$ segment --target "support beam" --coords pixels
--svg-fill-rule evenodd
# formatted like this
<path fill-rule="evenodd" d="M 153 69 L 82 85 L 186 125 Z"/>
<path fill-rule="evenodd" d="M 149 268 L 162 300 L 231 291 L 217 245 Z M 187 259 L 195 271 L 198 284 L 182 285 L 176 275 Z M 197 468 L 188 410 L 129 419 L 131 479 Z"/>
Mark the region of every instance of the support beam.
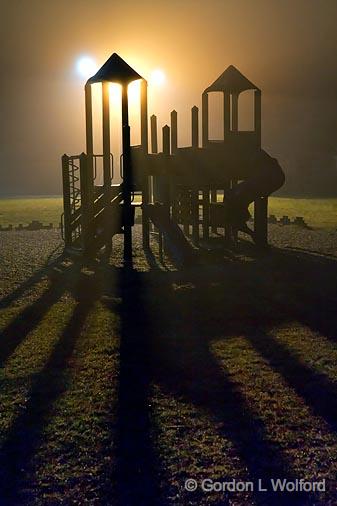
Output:
<path fill-rule="evenodd" d="M 110 152 L 110 99 L 109 94 L 110 84 L 107 82 L 102 82 L 102 111 L 103 133 L 103 180 L 104 190 L 106 193 L 110 191 L 111 183 L 111 175 Z"/>
<path fill-rule="evenodd" d="M 232 95 L 232 130 L 233 132 L 237 132 L 238 130 L 238 112 L 239 114 L 238 107 L 238 98 L 239 96 L 237 92 L 233 92 Z"/>
<path fill-rule="evenodd" d="M 224 93 L 224 109 L 223 113 L 224 127 L 224 139 L 226 139 L 226 135 L 227 137 L 230 132 L 231 128 L 231 120 L 230 99 L 230 94 L 227 90 Z"/>
<path fill-rule="evenodd" d="M 261 146 L 261 91 L 259 90 L 255 90 L 254 97 L 254 126 L 255 134 L 256 134 L 259 145 L 260 148 Z"/>
<path fill-rule="evenodd" d="M 147 81 L 144 79 L 142 79 L 141 84 L 141 145 L 144 153 L 148 154 L 148 114 L 147 109 L 148 111 L 147 100 Z"/>
<path fill-rule="evenodd" d="M 124 250 L 123 255 L 125 264 L 132 267 L 132 226 L 130 221 L 131 215 L 131 193 L 133 185 L 130 143 L 130 132 L 128 112 L 128 92 L 127 84 L 122 85 L 122 138 L 123 160 L 123 218 L 124 240 Z"/>
<path fill-rule="evenodd" d="M 87 83 L 85 86 L 85 108 L 86 130 L 86 152 L 89 156 L 93 156 L 93 132 L 92 109 L 92 94 L 91 85 Z"/>
<path fill-rule="evenodd" d="M 202 147 L 207 147 L 209 140 L 209 132 L 208 111 L 208 94 L 204 92 L 202 95 Z"/>

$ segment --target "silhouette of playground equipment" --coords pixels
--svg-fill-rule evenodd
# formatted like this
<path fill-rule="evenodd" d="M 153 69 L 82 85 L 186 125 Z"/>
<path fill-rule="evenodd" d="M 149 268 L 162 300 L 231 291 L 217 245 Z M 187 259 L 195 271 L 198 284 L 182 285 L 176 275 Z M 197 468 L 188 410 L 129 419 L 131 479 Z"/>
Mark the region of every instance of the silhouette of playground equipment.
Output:
<path fill-rule="evenodd" d="M 143 245 L 145 251 L 150 251 L 150 237 L 154 228 L 158 230 L 160 253 L 163 247 L 184 262 L 191 258 L 196 248 L 202 248 L 209 240 L 211 233 L 222 227 L 226 244 L 234 244 L 239 230 L 249 234 L 259 246 L 267 245 L 268 196 L 284 184 L 284 174 L 276 159 L 270 157 L 261 147 L 261 91 L 232 65 L 202 93 L 201 147 L 199 143 L 199 110 L 195 105 L 191 111 L 191 147 L 178 147 L 177 112 L 171 111 L 171 126 L 165 125 L 162 130 L 162 152 L 158 154 L 157 117 L 151 115 L 151 154 L 149 148 L 147 93 L 147 82 L 121 58 L 115 52 L 85 86 L 86 154 L 62 157 L 64 210 L 61 220 L 66 251 L 80 251 L 85 256 L 93 256 L 103 247 L 110 254 L 112 237 L 116 234 L 124 234 L 124 262 L 132 262 L 132 230 L 135 220 L 135 207 L 141 208 Z M 111 152 L 109 83 L 120 83 L 122 91 L 122 153 L 120 160 L 121 184 L 112 184 L 115 174 L 114 157 Z M 140 145 L 131 146 L 129 121 L 128 86 L 134 80 L 140 80 Z M 94 128 L 92 86 L 96 83 L 102 83 L 102 128 L 103 154 L 94 154 L 93 139 Z M 210 140 L 209 98 L 210 93 L 220 93 L 223 97 L 223 140 Z M 254 93 L 254 131 L 239 131 L 239 94 L 249 90 Z M 254 201 L 254 229 L 246 225 L 249 218 L 248 205 Z M 102 163 L 102 184 L 98 184 L 98 163 Z"/>

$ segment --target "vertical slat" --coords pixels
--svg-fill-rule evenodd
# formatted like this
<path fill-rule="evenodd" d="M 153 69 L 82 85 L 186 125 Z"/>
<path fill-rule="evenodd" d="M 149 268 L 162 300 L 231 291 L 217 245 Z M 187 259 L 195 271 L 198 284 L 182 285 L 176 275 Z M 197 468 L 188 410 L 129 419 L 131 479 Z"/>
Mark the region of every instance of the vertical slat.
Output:
<path fill-rule="evenodd" d="M 152 115 L 150 119 L 151 127 L 151 152 L 154 153 L 158 153 L 158 149 L 157 130 L 157 117 L 154 115 Z"/>
<path fill-rule="evenodd" d="M 211 203 L 216 204 L 217 202 L 217 190 L 215 189 L 211 189 L 210 195 L 211 197 Z M 215 225 L 213 225 L 211 229 L 213 233 L 217 234 L 217 226 Z"/>
<path fill-rule="evenodd" d="M 170 153 L 170 127 L 167 125 L 165 125 L 162 129 L 162 133 L 163 149 L 163 153 L 167 155 L 171 154 Z"/>
<path fill-rule="evenodd" d="M 203 190 L 203 223 L 202 221 L 203 229 L 203 239 L 208 240 L 209 238 L 209 203 L 210 191 L 209 187 L 205 187 Z"/>
<path fill-rule="evenodd" d="M 102 111 L 103 133 L 103 181 L 105 192 L 109 191 L 111 184 L 110 161 L 110 107 L 109 86 L 110 86 L 108 82 L 102 82 Z"/>
<path fill-rule="evenodd" d="M 259 90 L 255 90 L 254 97 L 254 128 L 256 136 L 257 136 L 258 146 L 259 148 L 261 145 L 261 91 Z"/>
<path fill-rule="evenodd" d="M 183 200 L 183 229 L 185 234 L 189 236 L 190 230 L 190 218 L 189 214 L 190 208 L 190 200 L 188 188 L 184 187 L 183 190 L 182 196 Z"/>
<path fill-rule="evenodd" d="M 237 92 L 233 92 L 232 95 L 232 131 L 237 133 L 238 129 L 238 94 Z"/>
<path fill-rule="evenodd" d="M 224 140 L 226 137 L 230 132 L 231 127 L 230 108 L 230 94 L 227 90 L 224 93 L 224 110 L 223 114 L 224 114 L 223 118 L 224 122 Z"/>
<path fill-rule="evenodd" d="M 124 221 L 123 225 L 124 233 L 124 253 L 123 251 L 124 262 L 129 265 L 132 264 L 132 227 L 129 219 L 131 215 L 131 191 L 133 182 L 132 177 L 131 157 L 130 148 L 130 132 L 128 112 L 128 101 L 127 86 L 125 83 L 122 87 L 122 134 L 123 156 L 123 213 Z"/>
<path fill-rule="evenodd" d="M 150 178 L 147 174 L 143 175 L 142 194 L 142 235 L 143 249 L 148 250 L 150 246 L 150 224 L 146 209 L 150 199 Z M 141 82 L 141 142 L 142 148 L 144 153 L 148 154 L 148 123 L 147 100 L 147 82 L 143 79 Z"/>
<path fill-rule="evenodd" d="M 147 101 L 147 81 L 144 79 L 142 79 L 141 84 L 141 143 L 144 153 L 148 153 L 148 115 L 147 108 L 148 110 Z"/>
<path fill-rule="evenodd" d="M 177 118 L 177 113 L 174 109 L 170 114 L 171 120 L 171 153 L 173 154 L 177 152 L 178 146 Z"/>
<path fill-rule="evenodd" d="M 165 212 L 169 217 L 170 213 L 170 185 L 169 178 L 166 176 L 159 175 L 160 187 L 160 194 L 162 195 L 162 199 L 164 206 Z M 170 127 L 166 124 L 162 129 L 162 135 L 163 155 L 170 155 Z M 163 250 L 166 251 L 166 246 L 165 241 L 163 236 Z M 160 230 L 158 234 L 161 234 Z"/>
<path fill-rule="evenodd" d="M 192 147 L 194 148 L 198 148 L 199 144 L 199 119 L 198 114 L 199 116 L 199 110 L 197 106 L 193 106 L 191 110 L 191 122 L 192 142 Z"/>
<path fill-rule="evenodd" d="M 71 222 L 71 214 L 70 191 L 69 168 L 69 158 L 65 153 L 62 157 L 62 167 L 63 189 L 63 199 L 64 221 L 64 233 L 65 247 L 70 247 L 72 243 Z"/>
<path fill-rule="evenodd" d="M 226 244 L 230 244 L 231 240 L 232 228 L 230 224 L 229 225 L 228 220 L 227 213 L 225 217 L 224 234 L 224 239 Z M 229 191 L 231 186 L 230 181 L 228 181 L 224 187 L 224 202 L 226 205 L 226 198 L 225 196 L 227 191 Z"/>
<path fill-rule="evenodd" d="M 89 156 L 93 156 L 93 132 L 92 109 L 92 94 L 91 85 L 87 83 L 85 86 L 85 107 L 86 129 L 86 151 Z"/>
<path fill-rule="evenodd" d="M 86 129 L 86 152 L 88 156 L 87 163 L 87 169 L 93 180 L 93 173 L 94 175 L 93 166 L 93 128 L 92 105 L 92 90 L 91 85 L 87 83 L 85 86 L 85 107 Z M 93 193 L 93 187 L 92 190 Z"/>
<path fill-rule="evenodd" d="M 202 96 L 202 147 L 206 147 L 208 145 L 209 133 L 208 112 L 208 94 L 204 92 Z"/>

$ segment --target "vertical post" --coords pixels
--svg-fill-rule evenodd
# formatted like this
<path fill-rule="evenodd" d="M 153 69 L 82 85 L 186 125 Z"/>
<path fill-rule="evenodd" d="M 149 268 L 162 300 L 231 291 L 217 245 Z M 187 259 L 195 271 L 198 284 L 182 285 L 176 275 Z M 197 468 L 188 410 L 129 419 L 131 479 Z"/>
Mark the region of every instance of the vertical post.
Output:
<path fill-rule="evenodd" d="M 107 196 L 110 191 L 111 183 L 110 151 L 110 101 L 109 92 L 110 86 L 109 82 L 102 82 L 102 110 L 103 132 L 103 177 L 104 191 Z"/>
<path fill-rule="evenodd" d="M 205 91 L 202 95 L 202 147 L 206 148 L 208 144 L 209 134 L 208 111 L 208 95 Z"/>
<path fill-rule="evenodd" d="M 193 106 L 191 110 L 191 122 L 192 142 L 192 147 L 194 148 L 198 148 L 199 144 L 199 117 L 198 119 L 199 110 L 197 106 Z"/>
<path fill-rule="evenodd" d="M 162 200 L 165 206 L 167 206 L 167 211 L 169 214 L 170 206 L 170 180 L 168 175 L 162 176 L 161 174 L 159 177 L 160 185 L 159 183 L 160 189 L 160 195 L 162 196 Z M 170 127 L 167 125 L 165 125 L 162 130 L 162 134 L 163 154 L 166 155 L 170 155 Z"/>
<path fill-rule="evenodd" d="M 124 250 L 123 254 L 125 264 L 132 264 L 132 236 L 131 213 L 131 193 L 133 181 L 132 180 L 132 174 L 130 146 L 130 131 L 128 115 L 128 90 L 127 83 L 124 83 L 122 87 L 122 139 L 123 161 L 123 218 L 124 240 Z"/>
<path fill-rule="evenodd" d="M 231 244 L 232 228 L 228 221 L 228 217 L 226 214 L 225 218 L 224 229 L 224 240 L 226 244 Z M 230 190 L 231 186 L 231 182 L 229 180 L 224 186 L 224 200 L 223 198 L 224 204 L 226 201 L 226 193 Z"/>
<path fill-rule="evenodd" d="M 142 241 L 144 250 L 149 250 L 150 244 L 150 224 L 147 211 L 147 207 L 149 203 L 150 197 L 150 177 L 145 173 L 142 178 Z M 148 153 L 148 115 L 147 92 L 147 81 L 144 79 L 142 79 L 141 84 L 141 144 L 144 155 Z"/>
<path fill-rule="evenodd" d="M 257 245 L 261 247 L 265 247 L 268 242 L 268 197 L 262 197 L 254 201 L 254 224 L 255 240 Z"/>
<path fill-rule="evenodd" d="M 69 170 L 69 158 L 65 153 L 62 157 L 62 167 L 63 189 L 63 199 L 64 221 L 64 232 L 65 246 L 66 248 L 70 247 L 72 242 L 71 219 L 70 189 Z"/>
<path fill-rule="evenodd" d="M 144 78 L 141 81 L 141 145 L 144 153 L 148 153 L 148 124 L 147 101 L 147 82 Z"/>
<path fill-rule="evenodd" d="M 168 176 L 159 175 L 160 196 L 162 194 L 162 199 L 166 215 L 168 218 L 170 215 L 170 181 Z M 170 127 L 167 125 L 165 125 L 162 130 L 162 136 L 163 154 L 170 156 Z M 163 240 L 163 247 L 165 252 L 166 247 L 165 240 Z M 160 230 L 158 234 L 161 234 Z"/>
<path fill-rule="evenodd" d="M 211 189 L 210 193 L 211 203 L 216 204 L 217 202 L 217 190 L 215 189 Z M 212 225 L 211 229 L 213 233 L 217 234 L 217 227 L 216 225 Z"/>
<path fill-rule="evenodd" d="M 163 149 L 163 153 L 167 155 L 171 154 L 170 153 L 170 127 L 167 125 L 165 125 L 162 129 L 162 133 Z"/>
<path fill-rule="evenodd" d="M 171 153 L 173 154 L 177 152 L 178 146 L 178 142 L 177 123 L 177 113 L 174 109 L 170 114 L 171 120 Z"/>
<path fill-rule="evenodd" d="M 230 103 L 230 95 L 229 91 L 224 91 L 224 109 L 223 113 L 224 127 L 224 141 L 230 132 L 231 126 Z"/>
<path fill-rule="evenodd" d="M 189 236 L 190 230 L 190 200 L 189 191 L 187 187 L 183 187 L 182 190 L 182 200 L 183 208 L 182 206 L 183 216 L 183 229 L 185 234 Z"/>
<path fill-rule="evenodd" d="M 154 153 L 158 153 L 158 149 L 157 132 L 157 117 L 154 115 L 152 115 L 150 119 L 151 127 L 151 152 Z"/>
<path fill-rule="evenodd" d="M 87 83 L 85 86 L 85 107 L 86 129 L 86 151 L 89 156 L 93 156 L 93 133 L 92 110 L 92 94 L 91 85 Z"/>
<path fill-rule="evenodd" d="M 94 187 L 93 189 L 94 181 L 93 158 L 93 129 L 92 106 L 92 90 L 91 85 L 87 83 L 85 86 L 85 107 L 86 129 L 86 144 L 87 162 L 86 160 L 87 168 L 87 173 L 89 188 L 89 201 L 91 202 L 91 206 L 93 207 L 94 197 Z"/>
<path fill-rule="evenodd" d="M 110 101 L 109 92 L 110 86 L 109 82 L 102 82 L 102 105 L 103 147 L 103 171 L 104 213 L 103 211 L 105 244 L 106 255 L 109 256 L 111 252 L 111 238 L 109 232 L 109 223 L 110 219 L 109 206 L 111 187 L 110 153 Z"/>
<path fill-rule="evenodd" d="M 258 147 L 261 147 L 261 91 L 259 90 L 255 90 L 254 97 L 254 128 L 258 143 Z"/>
<path fill-rule="evenodd" d="M 239 95 L 237 92 L 233 92 L 232 95 L 232 130 L 233 132 L 237 132 L 238 130 L 238 99 Z"/>
<path fill-rule="evenodd" d="M 203 239 L 208 240 L 209 238 L 209 202 L 210 192 L 209 187 L 205 187 L 203 190 Z"/>

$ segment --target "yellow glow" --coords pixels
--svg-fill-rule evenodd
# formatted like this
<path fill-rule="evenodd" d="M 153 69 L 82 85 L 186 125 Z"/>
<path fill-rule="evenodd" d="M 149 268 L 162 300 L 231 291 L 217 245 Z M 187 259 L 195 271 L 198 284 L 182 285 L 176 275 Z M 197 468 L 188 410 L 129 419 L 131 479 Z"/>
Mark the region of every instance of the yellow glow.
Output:
<path fill-rule="evenodd" d="M 121 102 L 122 88 L 120 84 L 115 83 L 111 83 L 109 88 L 110 98 L 110 107 L 114 109 L 115 108 L 120 108 L 121 106 Z"/>
<path fill-rule="evenodd" d="M 88 56 L 83 56 L 78 59 L 76 63 L 76 67 L 78 74 L 82 77 L 87 79 L 93 76 L 97 71 L 97 65 L 94 59 Z"/>
<path fill-rule="evenodd" d="M 135 106 L 139 106 L 140 102 L 140 80 L 139 80 L 131 82 L 128 86 L 128 92 L 129 106 L 131 107 Z"/>
<path fill-rule="evenodd" d="M 156 69 L 152 71 L 150 77 L 150 84 L 157 86 L 161 86 L 165 83 L 166 79 L 165 73 L 160 69 Z"/>

